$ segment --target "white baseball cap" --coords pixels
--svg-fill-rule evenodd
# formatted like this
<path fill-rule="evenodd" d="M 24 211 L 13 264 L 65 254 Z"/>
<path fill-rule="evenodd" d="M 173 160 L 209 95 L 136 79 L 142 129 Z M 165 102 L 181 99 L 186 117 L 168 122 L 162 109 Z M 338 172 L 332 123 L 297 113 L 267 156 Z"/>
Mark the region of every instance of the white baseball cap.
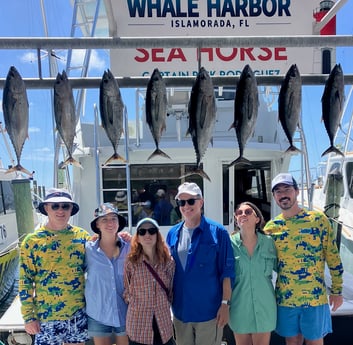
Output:
<path fill-rule="evenodd" d="M 271 189 L 273 193 L 273 191 L 277 185 L 282 184 L 292 186 L 296 189 L 298 189 L 297 183 L 296 181 L 290 173 L 280 173 L 272 180 Z"/>
<path fill-rule="evenodd" d="M 190 182 L 192 183 L 186 182 L 185 182 L 178 187 L 178 192 L 176 196 L 175 195 L 175 199 L 178 199 L 179 195 L 184 193 L 187 194 L 194 196 L 198 196 L 202 197 L 202 192 L 198 185 L 196 183 Z"/>

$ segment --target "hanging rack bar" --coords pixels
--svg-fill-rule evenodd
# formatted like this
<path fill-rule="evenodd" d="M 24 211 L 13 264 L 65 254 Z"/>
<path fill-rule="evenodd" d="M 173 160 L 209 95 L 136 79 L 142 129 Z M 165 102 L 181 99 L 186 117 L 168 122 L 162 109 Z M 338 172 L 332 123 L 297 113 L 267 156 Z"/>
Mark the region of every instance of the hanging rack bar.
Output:
<path fill-rule="evenodd" d="M 116 79 L 120 87 L 127 88 L 140 88 L 146 87 L 149 79 L 149 77 L 121 77 Z M 98 88 L 102 78 L 96 77 L 88 77 L 86 78 L 70 78 L 70 83 L 74 89 L 86 88 L 87 89 Z M 37 78 L 23 78 L 27 89 L 49 89 L 53 88 L 55 82 L 55 78 L 45 78 L 41 79 Z M 167 76 L 162 78 L 164 79 L 167 87 L 188 87 L 192 86 L 195 80 L 195 76 L 185 77 L 169 77 Z M 302 85 L 324 85 L 329 75 L 324 74 L 301 75 Z M 231 87 L 235 87 L 239 81 L 239 77 L 233 76 L 211 77 L 215 87 L 220 86 Z M 256 76 L 257 84 L 266 86 L 271 85 L 281 85 L 285 75 L 271 76 L 260 76 Z M 345 85 L 353 85 L 353 75 L 345 75 Z M 1 77 L 0 82 L 0 89 L 3 89 L 6 79 Z"/>
<path fill-rule="evenodd" d="M 84 49 L 117 49 L 162 47 L 166 48 L 181 47 L 238 47 L 274 47 L 278 46 L 293 47 L 336 47 L 341 46 L 346 47 L 353 46 L 353 35 L 298 35 L 296 36 L 219 36 L 210 37 L 196 36 L 152 37 L 134 37 L 84 38 L 71 38 L 53 37 L 49 38 L 35 37 L 0 37 L 0 49 Z"/>

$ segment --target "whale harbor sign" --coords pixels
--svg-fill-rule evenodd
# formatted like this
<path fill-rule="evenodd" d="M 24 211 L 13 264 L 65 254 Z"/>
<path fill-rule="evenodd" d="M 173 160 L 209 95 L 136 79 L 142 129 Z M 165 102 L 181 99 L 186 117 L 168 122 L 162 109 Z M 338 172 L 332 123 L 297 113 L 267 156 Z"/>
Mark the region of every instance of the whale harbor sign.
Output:
<path fill-rule="evenodd" d="M 315 3 L 311 1 L 267 0 L 203 0 L 162 0 L 158 1 L 142 0 L 110 0 L 112 11 L 112 16 L 109 20 L 109 27 L 110 35 L 117 37 L 159 37 L 182 36 L 200 36 L 204 37 L 221 36 L 268 36 L 280 34 L 284 36 L 297 35 L 312 35 L 314 21 L 313 14 Z M 316 48 L 272 47 L 249 47 L 179 48 L 181 47 L 165 48 L 161 47 L 111 50 L 111 66 L 114 74 L 120 76 L 148 76 L 157 64 L 163 76 L 193 76 L 197 74 L 199 62 L 214 76 L 238 76 L 245 64 L 251 64 L 256 75 L 277 75 L 284 74 L 292 63 L 296 63 L 301 73 L 318 73 L 321 69 L 321 49 Z"/>

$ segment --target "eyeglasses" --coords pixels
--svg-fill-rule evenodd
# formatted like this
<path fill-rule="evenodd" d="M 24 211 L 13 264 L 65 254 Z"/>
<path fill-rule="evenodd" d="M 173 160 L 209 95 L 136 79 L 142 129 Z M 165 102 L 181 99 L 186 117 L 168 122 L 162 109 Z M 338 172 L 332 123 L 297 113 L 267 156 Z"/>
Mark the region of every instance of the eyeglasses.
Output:
<path fill-rule="evenodd" d="M 249 216 L 253 214 L 255 212 L 250 208 L 248 208 L 244 210 L 239 209 L 235 211 L 235 216 L 240 216 L 244 214 L 247 216 Z"/>
<path fill-rule="evenodd" d="M 50 204 L 51 209 L 54 211 L 56 211 L 60 209 L 60 208 L 64 210 L 65 211 L 71 210 L 72 205 L 69 203 L 61 203 L 63 204 L 56 203 L 52 203 L 54 204 Z"/>
<path fill-rule="evenodd" d="M 159 230 L 155 227 L 151 227 L 153 228 L 144 229 L 146 228 L 140 228 L 137 230 L 137 234 L 141 236 L 144 236 L 146 233 L 147 232 L 151 235 L 153 235 L 157 233 L 158 231 Z"/>
<path fill-rule="evenodd" d="M 186 203 L 191 206 L 195 204 L 196 200 L 200 200 L 200 198 L 194 198 L 186 200 L 181 200 L 177 199 L 176 202 L 179 207 L 183 207 L 187 204 Z"/>

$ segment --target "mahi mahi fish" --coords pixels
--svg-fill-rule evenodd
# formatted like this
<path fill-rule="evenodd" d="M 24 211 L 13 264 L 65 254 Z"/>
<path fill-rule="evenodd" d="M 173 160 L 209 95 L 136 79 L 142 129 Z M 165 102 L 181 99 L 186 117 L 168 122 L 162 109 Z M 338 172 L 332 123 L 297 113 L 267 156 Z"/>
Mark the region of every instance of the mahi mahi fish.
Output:
<path fill-rule="evenodd" d="M 63 142 L 67 150 L 68 158 L 61 164 L 61 168 L 71 164 L 78 167 L 82 167 L 81 164 L 72 157 L 74 149 L 74 140 L 76 133 L 76 126 L 77 122 L 76 117 L 75 104 L 71 85 L 69 80 L 65 71 L 63 71 L 62 74 L 58 73 L 56 79 L 54 86 L 54 111 L 56 127 Z"/>
<path fill-rule="evenodd" d="M 192 88 L 188 106 L 189 118 L 189 127 L 186 133 L 191 135 L 196 155 L 196 165 L 194 169 L 183 176 L 183 177 L 197 174 L 211 181 L 209 177 L 200 166 L 201 160 L 205 153 L 210 142 L 212 143 L 212 138 L 216 120 L 216 104 L 213 83 L 208 73 L 205 68 L 201 67 Z"/>
<path fill-rule="evenodd" d="M 229 167 L 233 165 L 241 164 L 250 165 L 250 161 L 243 156 L 244 148 L 248 140 L 253 134 L 257 118 L 259 103 L 257 83 L 255 76 L 250 66 L 246 65 L 242 70 L 236 90 L 234 105 L 234 121 L 230 128 L 235 128 L 239 149 L 239 156 L 237 159 L 230 163 Z"/>
<path fill-rule="evenodd" d="M 3 94 L 3 110 L 6 130 L 8 133 L 14 148 L 17 159 L 17 165 L 9 169 L 7 173 L 14 171 L 21 171 L 31 176 L 30 172 L 21 166 L 20 161 L 22 151 L 26 138 L 28 138 L 29 112 L 29 107 L 25 84 L 16 68 L 13 65 L 9 70 L 5 83 Z"/>
<path fill-rule="evenodd" d="M 114 151 L 113 155 L 105 162 L 105 165 L 114 160 L 120 160 L 125 161 L 125 159 L 117 153 L 117 150 L 120 138 L 123 133 L 123 120 L 125 108 L 120 91 L 119 86 L 112 72 L 109 69 L 103 73 L 100 85 L 100 113 L 102 126 L 104 129 L 113 147 Z"/>
<path fill-rule="evenodd" d="M 159 144 L 162 134 L 166 129 L 167 103 L 167 93 L 165 83 L 157 67 L 153 72 L 147 86 L 146 97 L 146 120 L 148 124 L 154 140 L 156 145 L 156 149 L 148 158 L 148 160 L 156 156 L 162 156 L 166 158 L 171 158 L 165 153 L 159 149 Z"/>
<path fill-rule="evenodd" d="M 289 69 L 286 74 L 285 78 L 282 83 L 279 94 L 278 103 L 278 107 L 279 119 L 281 123 L 283 129 L 286 135 L 290 145 L 286 152 L 300 152 L 300 150 L 293 145 L 293 137 L 297 127 L 299 126 L 299 119 L 301 110 L 302 92 L 302 88 L 301 77 L 298 69 L 295 63 Z"/>
<path fill-rule="evenodd" d="M 322 97 L 322 117 L 330 142 L 330 147 L 322 153 L 322 157 L 323 156 L 331 152 L 344 156 L 342 152 L 334 146 L 334 139 L 337 131 L 340 124 L 343 111 L 344 103 L 344 75 L 340 64 L 336 64 L 332 70 L 326 82 L 324 90 Z"/>

